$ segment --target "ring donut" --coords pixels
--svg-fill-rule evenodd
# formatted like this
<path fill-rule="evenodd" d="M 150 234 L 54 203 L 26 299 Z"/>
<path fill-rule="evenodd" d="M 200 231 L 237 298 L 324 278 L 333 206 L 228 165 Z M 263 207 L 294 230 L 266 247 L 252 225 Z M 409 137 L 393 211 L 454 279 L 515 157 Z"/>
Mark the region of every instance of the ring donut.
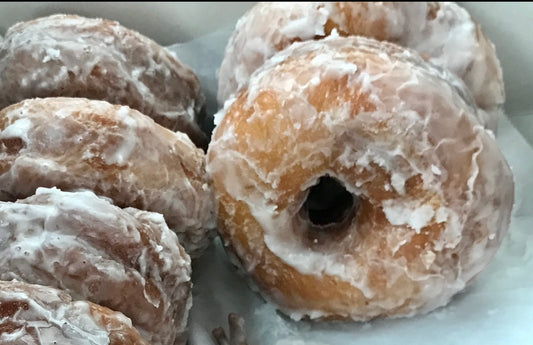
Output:
<path fill-rule="evenodd" d="M 457 89 L 453 75 L 426 62 L 415 52 L 390 43 L 352 36 L 296 43 L 275 55 L 252 75 L 249 82 L 217 116 L 220 120 L 208 150 L 208 172 L 212 176 L 218 210 L 219 230 L 224 242 L 266 297 L 293 318 L 348 318 L 360 320 L 389 316 L 408 316 L 429 311 L 448 302 L 453 295 L 465 288 L 491 260 L 508 228 L 514 195 L 512 174 L 492 135 L 477 122 L 475 105 L 466 90 Z"/>
<path fill-rule="evenodd" d="M 192 303 L 191 264 L 189 257 L 180 245 L 177 237 L 167 226 L 161 215 L 130 208 L 122 209 L 113 205 L 89 191 L 65 192 L 55 189 L 39 188 L 34 196 L 15 202 L 0 202 L 0 280 L 16 280 L 63 289 L 77 300 L 86 300 L 122 313 L 128 317 L 146 341 L 154 345 L 177 345 L 186 343 L 186 330 L 188 313 Z"/>
<path fill-rule="evenodd" d="M 5 344 L 58 344 L 81 345 L 89 344 L 100 345 L 148 345 L 133 327 L 129 319 L 120 313 L 87 301 L 73 301 L 70 295 L 64 291 L 45 286 L 35 285 L 14 281 L 0 281 L 0 343 Z"/>
<path fill-rule="evenodd" d="M 159 124 L 174 131 L 178 130 L 187 133 L 193 142 L 200 147 L 207 147 L 207 138 L 197 123 L 205 101 L 199 80 L 195 73 L 164 48 L 148 38 L 113 21 L 69 15 L 54 15 L 25 22 L 21 22 L 9 28 L 0 47 L 0 109 L 29 98 L 42 97 L 80 97 L 107 101 L 114 104 L 127 105 L 151 117 Z"/>
<path fill-rule="evenodd" d="M 60 97 L 27 100 L 0 110 L 0 200 L 12 201 L 33 195 L 37 187 L 57 187 L 62 190 L 89 189 L 99 195 L 110 197 L 118 207 L 131 207 L 163 214 L 169 227 L 178 234 L 180 242 L 192 257 L 198 257 L 208 245 L 215 221 L 211 187 L 205 169 L 205 153 L 195 146 L 185 134 L 171 131 L 157 124 L 150 118 L 126 106 L 113 105 L 106 102 L 79 98 Z"/>
<path fill-rule="evenodd" d="M 489 129 L 496 130 L 498 117 L 505 99 L 502 71 L 493 45 L 467 11 L 455 3 L 437 2 L 337 2 L 333 3 L 313 2 L 287 3 L 274 2 L 256 4 L 237 24 L 235 30 L 226 48 L 225 56 L 220 68 L 219 77 L 218 101 L 220 105 L 246 83 L 251 73 L 278 51 L 283 49 L 296 41 L 319 39 L 331 35 L 334 30 L 341 36 L 361 35 L 381 40 L 386 40 L 416 50 L 431 62 L 449 70 L 461 78 L 470 90 L 478 106 L 484 110 L 479 114 L 482 124 Z"/>

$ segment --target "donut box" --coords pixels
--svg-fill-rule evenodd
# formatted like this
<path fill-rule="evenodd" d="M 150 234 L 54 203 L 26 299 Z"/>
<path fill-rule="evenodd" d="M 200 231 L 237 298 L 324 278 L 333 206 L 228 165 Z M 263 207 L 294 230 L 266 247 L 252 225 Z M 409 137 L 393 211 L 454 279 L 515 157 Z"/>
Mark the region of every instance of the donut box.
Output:
<path fill-rule="evenodd" d="M 227 327 L 231 344 L 254 344 L 400 344 L 437 343 L 530 344 L 533 340 L 527 327 L 533 320 L 533 281 L 528 273 L 533 269 L 532 206 L 532 161 L 523 158 L 533 154 L 533 102 L 524 90 L 533 82 L 524 75 L 530 53 L 526 35 L 532 4 L 485 4 L 373 5 L 216 3 L 65 3 L 4 4 L 0 4 L 0 36 L 13 24 L 58 13 L 118 20 L 123 27 L 132 29 L 166 47 L 153 61 L 177 61 L 184 66 L 168 73 L 146 61 L 113 76 L 117 86 L 131 74 L 159 75 L 169 90 L 174 86 L 162 76 L 179 75 L 193 91 L 183 98 L 195 100 L 184 107 L 197 123 L 161 121 L 159 108 L 143 103 L 113 101 L 113 91 L 106 91 L 116 108 L 93 101 L 61 98 L 25 101 L 0 113 L 11 121 L 1 134 L 7 153 L 22 152 L 17 161 L 29 162 L 32 155 L 47 155 L 36 138 L 74 126 L 71 118 L 88 133 L 107 116 L 113 122 L 108 129 L 89 135 L 112 144 L 116 137 L 130 138 L 100 152 L 65 140 L 73 153 L 92 164 L 62 168 L 56 180 L 26 172 L 5 178 L 11 189 L 2 189 L 2 198 L 20 201 L 0 206 L 0 213 L 32 213 L 36 223 L 42 212 L 21 206 L 96 198 L 90 191 L 77 195 L 41 187 L 36 195 L 20 193 L 12 186 L 26 182 L 27 186 L 92 189 L 101 196 L 99 211 L 129 219 L 127 229 L 138 227 L 151 243 L 142 258 L 123 267 L 140 281 L 124 279 L 126 285 L 146 287 L 138 308 L 119 298 L 107 302 L 97 283 L 86 286 L 49 278 L 63 270 L 84 275 L 85 253 L 106 244 L 89 242 L 76 260 L 58 261 L 54 269 L 40 265 L 41 278 L 31 278 L 23 260 L 0 238 L 1 280 L 17 279 L 54 286 L 47 292 L 38 286 L 6 285 L 0 306 L 9 304 L 13 291 L 24 290 L 28 295 L 12 304 L 21 309 L 30 298 L 44 309 L 54 309 L 42 296 L 61 296 L 67 322 L 77 327 L 103 330 L 78 337 L 94 337 L 94 342 L 121 338 L 108 326 L 121 324 L 124 339 L 116 344 L 144 343 L 223 344 Z M 182 172 L 169 178 L 168 174 L 148 173 L 142 162 L 161 156 L 167 145 L 180 156 Z M 372 35 L 401 45 L 350 36 L 365 29 L 349 24 L 363 12 Z M 104 165 L 122 171 L 121 187 L 107 187 L 107 175 L 92 170 Z M 54 45 L 36 59 L 48 62 L 58 57 L 54 49 L 77 56 L 76 45 Z M 91 269 L 105 274 L 91 278 L 104 281 L 117 275 L 95 260 Z M 114 34 L 106 40 L 119 43 L 131 37 L 109 24 Z M 151 190 L 152 182 L 166 186 L 161 201 Z M 40 246 L 20 244 L 33 260 Z M 86 28 L 80 21 L 75 38 L 83 43 Z M 8 139 L 25 131 L 26 146 Z M 155 301 L 166 309 L 153 312 L 143 305 Z M 95 182 L 67 185 L 76 175 Z M 91 311 L 79 320 L 71 321 L 79 308 Z M 174 171 L 171 160 L 164 158 L 162 171 Z M 116 198 L 117 189 L 141 194 Z M 15 54 L 3 69 L 23 61 Z M 22 82 L 5 85 L 15 95 Z M 0 44 L 14 42 L 14 29 Z M 143 260 L 149 254 L 165 268 Z M 141 294 L 126 288 L 130 300 Z M 385 22 L 390 37 L 379 35 Z M 57 116 L 46 124 L 38 116 Z M 153 118 L 149 124 L 135 109 Z M 208 149 L 202 131 L 212 138 Z M 25 309 L 29 318 L 37 316 L 33 309 Z M 116 206 L 129 207 L 122 216 Z M 71 224 L 67 214 L 60 224 Z M 103 62 L 114 60 L 98 53 Z M 8 327 L 1 339 L 14 332 Z M 6 215 L 8 223 L 20 218 Z M 56 236 L 73 236 L 65 230 Z M 78 211 L 75 203 L 65 209 Z M 16 236 L 30 236 L 19 229 Z M 13 95 L 0 95 L 0 102 Z M 186 184 L 168 182 L 186 179 Z"/>

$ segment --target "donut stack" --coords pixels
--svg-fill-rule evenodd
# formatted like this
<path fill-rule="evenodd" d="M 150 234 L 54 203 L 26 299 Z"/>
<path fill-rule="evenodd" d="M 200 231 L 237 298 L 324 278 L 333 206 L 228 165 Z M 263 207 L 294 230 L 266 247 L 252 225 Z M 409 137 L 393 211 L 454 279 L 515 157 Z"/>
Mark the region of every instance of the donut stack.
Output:
<path fill-rule="evenodd" d="M 447 304 L 455 294 L 465 289 L 492 260 L 508 229 L 514 197 L 513 175 L 493 137 L 504 100 L 502 72 L 492 44 L 466 11 L 454 3 L 342 3 L 259 3 L 238 21 L 220 69 L 218 101 L 225 106 L 215 116 L 216 126 L 207 154 L 207 170 L 213 180 L 218 216 L 218 229 L 228 253 L 267 299 L 292 318 L 367 320 L 378 317 L 414 316 Z"/>
<path fill-rule="evenodd" d="M 207 246 L 214 226 L 214 208 L 211 188 L 206 172 L 204 149 L 208 142 L 195 120 L 202 110 L 204 99 L 197 76 L 171 54 L 151 40 L 114 22 L 66 15 L 56 15 L 14 25 L 0 44 L 0 109 L 0 164 L 0 344 L 185 344 L 187 319 L 191 303 L 191 257 L 198 257 Z"/>

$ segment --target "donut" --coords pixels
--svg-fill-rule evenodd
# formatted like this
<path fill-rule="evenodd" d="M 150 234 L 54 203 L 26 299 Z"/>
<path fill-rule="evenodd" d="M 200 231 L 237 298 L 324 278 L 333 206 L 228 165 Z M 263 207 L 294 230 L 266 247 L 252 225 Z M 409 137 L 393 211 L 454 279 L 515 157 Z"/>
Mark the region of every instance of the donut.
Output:
<path fill-rule="evenodd" d="M 186 343 L 186 330 L 188 313 L 191 306 L 191 261 L 179 243 L 177 236 L 167 226 L 161 215 L 132 208 L 122 209 L 111 204 L 108 200 L 97 197 L 92 191 L 65 192 L 55 189 L 39 188 L 34 196 L 15 202 L 0 202 L 0 280 L 15 280 L 63 289 L 76 300 L 87 300 L 122 313 L 131 319 L 133 324 L 143 337 L 151 344 L 169 345 Z"/>
<path fill-rule="evenodd" d="M 286 3 L 276 2 L 255 4 L 238 22 L 234 32 L 228 43 L 219 74 L 218 99 L 220 105 L 246 83 L 251 73 L 278 51 L 297 41 L 317 40 L 335 33 L 342 36 L 360 35 L 391 42 L 414 49 L 432 63 L 449 70 L 461 78 L 468 87 L 479 107 L 483 109 L 479 114 L 481 124 L 495 131 L 505 98 L 502 71 L 493 45 L 467 11 L 455 3 L 435 2 L 338 2 L 331 3 L 313 2 Z"/>
<path fill-rule="evenodd" d="M 159 124 L 174 131 L 186 132 L 199 147 L 207 147 L 207 138 L 196 122 L 201 113 L 205 100 L 198 77 L 194 72 L 163 47 L 150 39 L 113 21 L 70 15 L 54 15 L 16 24 L 8 29 L 0 48 L 0 109 L 32 97 L 80 97 L 108 101 L 114 104 L 127 105 L 151 117 Z"/>
<path fill-rule="evenodd" d="M 190 256 L 198 257 L 208 245 L 215 221 L 211 187 L 205 169 L 205 153 L 191 142 L 185 134 L 171 131 L 157 124 L 150 118 L 126 106 L 114 105 L 101 101 L 78 98 L 57 97 L 51 98 L 25 100 L 0 111 L 0 200 L 12 201 L 33 195 L 37 187 L 57 187 L 62 190 L 89 189 L 99 195 L 110 197 L 118 207 L 131 207 L 163 214 L 169 227 L 178 234 L 180 241 Z"/>
<path fill-rule="evenodd" d="M 369 320 L 378 317 L 410 316 L 427 312 L 444 305 L 457 293 L 469 285 L 492 259 L 508 229 L 514 196 L 514 184 L 511 171 L 491 132 L 484 129 L 476 119 L 477 107 L 462 83 L 453 82 L 455 76 L 425 61 L 415 52 L 397 45 L 363 37 L 350 36 L 296 43 L 276 54 L 251 76 L 249 82 L 217 116 L 220 122 L 215 129 L 207 154 L 207 169 L 213 181 L 218 213 L 218 228 L 224 244 L 265 297 L 292 318 Z"/>
<path fill-rule="evenodd" d="M 120 313 L 87 301 L 73 301 L 70 295 L 63 291 L 49 287 L 14 281 L 0 281 L 0 343 L 8 345 L 15 344 L 35 344 L 42 345 L 46 344 L 93 345 L 149 345 L 131 325 L 131 320 Z"/>

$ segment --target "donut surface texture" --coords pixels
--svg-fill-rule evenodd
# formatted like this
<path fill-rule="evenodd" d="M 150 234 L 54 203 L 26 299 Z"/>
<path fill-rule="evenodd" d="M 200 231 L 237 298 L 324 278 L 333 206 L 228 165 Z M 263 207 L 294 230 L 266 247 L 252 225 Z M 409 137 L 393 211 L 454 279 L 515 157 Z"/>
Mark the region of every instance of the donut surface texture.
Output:
<path fill-rule="evenodd" d="M 211 187 L 205 169 L 205 153 L 195 146 L 185 134 L 171 131 L 157 124 L 150 118 L 126 106 L 112 105 L 104 101 L 60 97 L 27 100 L 0 110 L 0 199 L 10 201 L 31 196 L 38 187 L 57 187 L 62 190 L 89 189 L 99 195 L 110 197 L 118 207 L 133 207 L 163 214 L 169 227 L 178 234 L 180 241 L 190 256 L 199 256 L 209 243 L 209 237 L 215 221 Z"/>
<path fill-rule="evenodd" d="M 157 123 L 174 131 L 186 132 L 199 147 L 207 146 L 207 138 L 195 121 L 205 102 L 198 77 L 195 73 L 165 49 L 150 39 L 113 21 L 68 15 L 53 15 L 26 22 L 19 23 L 9 28 L 0 47 L 0 108 L 31 98 L 65 96 L 104 100 L 114 104 L 127 105 L 153 118 Z"/>
<path fill-rule="evenodd" d="M 191 265 L 189 257 L 180 245 L 177 237 L 167 226 L 161 215 L 132 208 L 121 209 L 90 191 L 64 192 L 57 189 L 39 188 L 34 196 L 15 202 L 0 202 L 0 280 L 15 280 L 59 288 L 67 291 L 75 300 L 87 300 L 120 312 L 130 318 L 136 328 L 150 344 L 162 345 L 185 344 L 187 320 L 192 301 L 191 290 Z"/>
<path fill-rule="evenodd" d="M 296 43 L 275 55 L 255 72 L 233 102 L 226 102 L 208 150 L 208 172 L 212 177 L 217 202 L 220 234 L 229 250 L 233 252 L 266 297 L 293 318 L 348 318 L 360 320 L 389 316 L 408 316 L 429 311 L 448 302 L 454 294 L 464 289 L 491 260 L 508 229 L 514 194 L 512 174 L 490 131 L 486 131 L 476 120 L 476 107 L 462 83 L 454 81 L 455 76 L 426 62 L 415 52 L 396 45 L 362 37 L 331 37 L 318 41 Z"/>
<path fill-rule="evenodd" d="M 52 344 L 85 345 L 149 345 L 131 325 L 131 320 L 120 313 L 86 301 L 73 301 L 69 293 L 46 286 L 35 285 L 14 281 L 0 281 L 0 343 L 4 345 L 48 345 Z"/>
<path fill-rule="evenodd" d="M 478 106 L 484 110 L 479 113 L 480 122 L 486 127 L 495 131 L 505 98 L 502 71 L 493 45 L 467 11 L 455 3 L 433 2 L 339 2 L 332 3 L 313 2 L 285 3 L 258 3 L 239 20 L 227 46 L 225 56 L 220 68 L 218 99 L 220 105 L 246 83 L 250 75 L 270 57 L 294 42 L 320 39 L 335 32 L 342 36 L 360 35 L 396 43 L 416 50 L 432 63 L 449 70 L 461 78 L 469 88 Z"/>

